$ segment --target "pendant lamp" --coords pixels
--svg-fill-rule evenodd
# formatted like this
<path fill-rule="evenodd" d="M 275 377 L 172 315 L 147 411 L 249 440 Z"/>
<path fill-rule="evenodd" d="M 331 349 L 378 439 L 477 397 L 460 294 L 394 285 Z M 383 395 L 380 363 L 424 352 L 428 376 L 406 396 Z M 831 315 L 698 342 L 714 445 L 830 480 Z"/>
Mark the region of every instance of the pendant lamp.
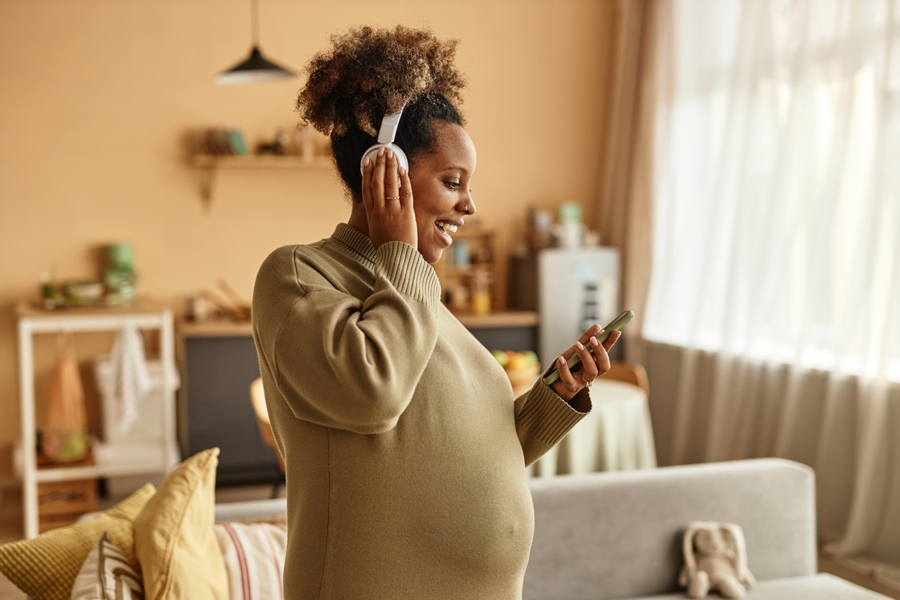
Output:
<path fill-rule="evenodd" d="M 251 0 L 251 12 L 252 46 L 249 57 L 231 68 L 217 75 L 216 82 L 222 84 L 238 84 L 255 83 L 295 77 L 295 73 L 268 60 L 263 56 L 259 48 L 258 0 Z"/>

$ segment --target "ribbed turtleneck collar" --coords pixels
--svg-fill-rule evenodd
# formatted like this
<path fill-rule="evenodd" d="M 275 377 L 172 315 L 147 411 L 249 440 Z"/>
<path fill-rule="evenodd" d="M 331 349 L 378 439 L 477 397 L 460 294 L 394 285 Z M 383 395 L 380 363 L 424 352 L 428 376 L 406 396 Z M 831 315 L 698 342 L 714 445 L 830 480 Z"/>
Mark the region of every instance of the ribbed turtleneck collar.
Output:
<path fill-rule="evenodd" d="M 339 223 L 331 236 L 356 254 L 369 268 L 373 268 L 376 256 L 376 251 L 369 237 L 346 223 Z"/>

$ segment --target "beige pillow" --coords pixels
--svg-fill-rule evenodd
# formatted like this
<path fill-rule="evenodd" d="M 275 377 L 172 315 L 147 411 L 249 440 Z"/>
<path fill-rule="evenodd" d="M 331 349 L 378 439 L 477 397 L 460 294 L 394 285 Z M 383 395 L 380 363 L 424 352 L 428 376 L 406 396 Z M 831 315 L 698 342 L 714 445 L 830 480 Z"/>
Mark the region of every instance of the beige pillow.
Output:
<path fill-rule="evenodd" d="M 108 533 L 105 533 L 89 555 L 75 580 L 70 600 L 143 600 L 144 596 L 142 582 L 140 576 L 121 550 L 112 543 Z"/>
<path fill-rule="evenodd" d="M 107 532 L 112 542 L 122 550 L 130 561 L 134 563 L 134 551 L 132 522 L 155 492 L 153 485 L 147 484 L 117 505 L 87 521 L 49 531 L 35 538 L 7 544 L 0 546 L 0 571 L 14 584 L 35 600 L 69 600 L 75 579 L 84 562 L 99 539 Z"/>
<path fill-rule="evenodd" d="M 219 449 L 215 448 L 198 453 L 182 463 L 161 483 L 157 492 L 134 521 L 135 551 L 142 573 L 147 600 L 228 600 L 228 583 L 224 562 L 216 541 L 214 530 L 215 510 L 215 474 Z"/>

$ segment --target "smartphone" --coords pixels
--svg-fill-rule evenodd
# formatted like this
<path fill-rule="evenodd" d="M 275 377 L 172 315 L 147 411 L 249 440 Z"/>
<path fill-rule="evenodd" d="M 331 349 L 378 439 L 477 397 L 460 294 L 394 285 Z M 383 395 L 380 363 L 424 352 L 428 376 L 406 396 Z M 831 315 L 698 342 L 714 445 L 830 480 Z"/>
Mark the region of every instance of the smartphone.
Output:
<path fill-rule="evenodd" d="M 619 330 L 635 316 L 632 310 L 626 310 L 619 315 L 611 322 L 603 328 L 603 333 L 596 337 L 601 344 L 606 341 L 611 333 Z M 559 370 L 554 366 L 552 370 L 543 378 L 543 382 L 549 386 L 559 378 Z M 567 364 L 570 370 L 582 361 L 576 352 L 568 359 Z M 593 347 L 590 344 L 586 345 L 588 352 L 593 353 Z"/>

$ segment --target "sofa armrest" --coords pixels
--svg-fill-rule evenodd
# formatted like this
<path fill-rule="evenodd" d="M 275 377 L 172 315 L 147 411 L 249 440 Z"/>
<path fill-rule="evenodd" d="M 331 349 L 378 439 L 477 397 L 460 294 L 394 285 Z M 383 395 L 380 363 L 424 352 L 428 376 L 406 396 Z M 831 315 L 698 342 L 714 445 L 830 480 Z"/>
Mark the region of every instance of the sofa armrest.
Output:
<path fill-rule="evenodd" d="M 740 524 L 745 532 L 749 567 L 758 580 L 815 574 L 816 570 L 816 533 L 814 476 L 812 470 L 796 462 L 778 459 L 761 459 L 663 468 L 653 470 L 569 476 L 530 481 L 535 511 L 534 541 L 525 577 L 523 600 L 601 600 L 677 592 L 677 577 L 682 564 L 681 538 L 685 525 L 694 520 L 724 521 Z"/>
<path fill-rule="evenodd" d="M 261 519 L 286 516 L 287 511 L 286 498 L 269 499 L 215 504 L 215 522 L 248 520 L 251 519 Z"/>

